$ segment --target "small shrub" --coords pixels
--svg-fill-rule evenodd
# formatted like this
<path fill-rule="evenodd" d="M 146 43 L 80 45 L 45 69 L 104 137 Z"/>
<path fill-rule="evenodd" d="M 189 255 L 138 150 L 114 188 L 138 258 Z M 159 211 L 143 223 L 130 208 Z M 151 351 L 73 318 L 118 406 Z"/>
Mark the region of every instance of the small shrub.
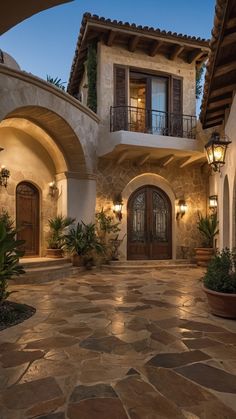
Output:
<path fill-rule="evenodd" d="M 227 247 L 220 252 L 218 252 L 213 258 L 207 267 L 207 271 L 203 279 L 203 282 L 205 287 L 214 291 L 225 293 L 236 293 L 236 286 L 235 257 L 235 251 L 230 251 Z"/>

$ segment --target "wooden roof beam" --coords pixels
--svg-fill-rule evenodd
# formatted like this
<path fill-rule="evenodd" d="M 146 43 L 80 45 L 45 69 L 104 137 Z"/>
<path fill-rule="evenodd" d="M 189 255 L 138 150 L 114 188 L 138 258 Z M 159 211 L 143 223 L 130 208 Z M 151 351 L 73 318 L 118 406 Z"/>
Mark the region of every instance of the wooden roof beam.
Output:
<path fill-rule="evenodd" d="M 227 29 L 231 29 L 235 27 L 236 27 L 236 17 L 233 17 L 235 18 L 232 18 L 227 22 L 226 27 Z"/>
<path fill-rule="evenodd" d="M 137 160 L 137 164 L 140 166 L 141 166 L 145 163 L 150 159 L 151 155 L 149 152 L 148 154 L 146 154 L 140 157 L 141 158 Z"/>
<path fill-rule="evenodd" d="M 149 52 L 149 55 L 152 57 L 154 57 L 157 53 L 162 44 L 162 42 L 158 41 L 154 41 L 154 42 Z"/>
<path fill-rule="evenodd" d="M 208 109 L 212 109 L 220 107 L 225 107 L 223 106 L 230 105 L 232 102 L 232 97 L 224 99 L 221 100 L 218 100 L 214 102 L 208 103 Z"/>
<path fill-rule="evenodd" d="M 195 163 L 199 160 L 202 160 L 203 158 L 203 156 L 199 156 L 200 155 L 196 156 L 190 156 L 183 158 L 180 162 L 179 168 L 183 168 L 191 164 Z"/>
<path fill-rule="evenodd" d="M 217 77 L 224 75 L 232 71 L 236 70 L 236 61 L 234 61 L 232 62 L 223 64 L 223 65 L 216 67 L 216 70 L 213 76 L 214 78 Z"/>
<path fill-rule="evenodd" d="M 167 166 L 174 160 L 175 156 L 172 154 L 171 154 L 157 160 L 157 164 L 162 167 L 166 167 Z"/>
<path fill-rule="evenodd" d="M 128 48 L 130 52 L 134 52 L 136 49 L 140 40 L 140 37 L 139 36 L 136 36 L 132 37 L 129 41 Z"/>
<path fill-rule="evenodd" d="M 225 86 L 220 87 L 222 88 L 212 89 L 210 96 L 210 98 L 212 98 L 224 95 L 226 93 L 228 93 L 232 91 L 236 90 L 236 83 Z"/>
<path fill-rule="evenodd" d="M 220 116 L 218 115 L 224 114 L 224 109 L 214 110 L 214 108 L 211 112 L 211 110 L 207 110 L 206 118 L 216 116 Z"/>
<path fill-rule="evenodd" d="M 117 34 L 117 32 L 112 30 L 110 30 L 107 38 L 106 45 L 110 47 L 112 46 L 114 41 Z"/>
<path fill-rule="evenodd" d="M 219 123 L 213 122 L 209 122 L 209 124 L 205 123 L 203 126 L 204 129 L 209 128 L 210 128 L 221 125 L 223 120 L 220 120 Z"/>
<path fill-rule="evenodd" d="M 233 32 L 233 33 L 226 35 L 225 35 L 221 44 L 221 48 L 229 45 L 236 42 L 236 32 Z"/>
<path fill-rule="evenodd" d="M 179 45 L 175 46 L 169 57 L 170 60 L 174 60 L 181 54 L 185 47 L 184 45 Z"/>
<path fill-rule="evenodd" d="M 117 158 L 117 163 L 118 165 L 122 163 L 128 156 L 129 152 L 128 150 L 124 150 L 120 155 L 118 159 Z"/>
<path fill-rule="evenodd" d="M 221 118 L 210 119 L 205 121 L 205 125 L 203 126 L 208 127 L 206 126 L 214 124 L 217 125 L 221 125 L 222 122 L 224 118 L 224 116 L 223 114 Z"/>
<path fill-rule="evenodd" d="M 202 57 L 202 56 L 205 52 L 202 50 L 196 49 L 198 50 L 195 50 L 189 53 L 187 58 L 187 62 L 190 64 L 191 64 L 195 61 L 196 61 Z"/>

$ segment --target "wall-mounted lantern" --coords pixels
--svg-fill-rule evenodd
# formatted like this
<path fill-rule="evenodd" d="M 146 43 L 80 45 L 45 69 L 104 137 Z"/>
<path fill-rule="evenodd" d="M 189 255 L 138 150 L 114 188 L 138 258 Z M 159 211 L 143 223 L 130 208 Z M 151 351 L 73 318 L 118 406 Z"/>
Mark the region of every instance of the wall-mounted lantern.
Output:
<path fill-rule="evenodd" d="M 218 203 L 218 199 L 217 195 L 212 195 L 210 196 L 209 197 L 209 209 L 213 211 L 216 211 L 217 209 Z"/>
<path fill-rule="evenodd" d="M 4 186 L 6 189 L 8 182 L 8 180 L 10 176 L 10 172 L 6 167 L 2 165 L 0 169 L 0 186 Z"/>
<path fill-rule="evenodd" d="M 53 198 L 55 197 L 58 191 L 58 189 L 56 185 L 56 183 L 57 182 L 53 181 L 49 183 L 49 195 Z"/>
<path fill-rule="evenodd" d="M 185 214 L 187 209 L 187 205 L 185 200 L 184 199 L 180 199 L 178 203 L 178 210 L 176 215 L 176 219 L 182 218 Z"/>
<path fill-rule="evenodd" d="M 220 167 L 222 167 L 225 163 L 226 151 L 228 146 L 231 142 L 225 137 L 220 138 L 220 134 L 216 132 L 213 132 L 210 139 L 206 145 L 205 144 L 205 148 L 207 156 L 208 164 L 212 167 L 215 172 L 220 172 Z"/>
<path fill-rule="evenodd" d="M 122 214 L 123 202 L 121 194 L 120 194 L 116 196 L 113 201 L 113 212 L 118 220 L 121 221 L 122 219 Z"/>

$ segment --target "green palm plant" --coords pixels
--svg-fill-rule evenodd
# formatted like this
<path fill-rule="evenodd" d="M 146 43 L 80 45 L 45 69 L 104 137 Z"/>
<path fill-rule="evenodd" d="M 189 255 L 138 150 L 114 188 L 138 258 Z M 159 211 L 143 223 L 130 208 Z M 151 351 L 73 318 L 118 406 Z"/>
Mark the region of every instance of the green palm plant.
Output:
<path fill-rule="evenodd" d="M 15 276 L 21 275 L 25 272 L 23 268 L 19 263 L 19 258 L 23 256 L 24 251 L 20 250 L 20 246 L 24 245 L 24 240 L 17 240 L 15 236 L 17 231 L 12 228 L 8 230 L 3 220 L 0 220 L 0 304 L 2 304 L 4 300 L 6 300 L 11 293 L 7 291 L 8 285 L 8 280 Z"/>
<path fill-rule="evenodd" d="M 48 245 L 50 249 L 61 249 L 64 243 L 64 237 L 65 229 L 70 226 L 74 223 L 75 219 L 74 219 L 70 217 L 65 217 L 61 215 L 59 215 L 55 217 L 48 220 L 50 230 L 48 238 Z"/>
<path fill-rule="evenodd" d="M 104 246 L 101 242 L 97 236 L 96 231 L 95 224 L 90 223 L 88 224 L 81 222 L 74 227 L 70 228 L 69 233 L 65 235 L 65 242 L 64 246 L 67 251 L 72 254 L 76 254 L 82 256 L 88 255 L 90 252 L 94 251 L 99 254 L 104 252 Z"/>
<path fill-rule="evenodd" d="M 60 78 L 58 77 L 53 78 L 52 76 L 48 75 L 47 76 L 47 82 L 52 84 L 62 90 L 65 91 L 65 86 L 63 85 L 67 83 L 66 82 L 62 82 Z"/>
<path fill-rule="evenodd" d="M 204 217 L 199 211 L 198 216 L 198 221 L 197 226 L 203 238 L 203 245 L 207 247 L 212 248 L 214 247 L 214 237 L 219 233 L 217 215 L 216 213 Z"/>

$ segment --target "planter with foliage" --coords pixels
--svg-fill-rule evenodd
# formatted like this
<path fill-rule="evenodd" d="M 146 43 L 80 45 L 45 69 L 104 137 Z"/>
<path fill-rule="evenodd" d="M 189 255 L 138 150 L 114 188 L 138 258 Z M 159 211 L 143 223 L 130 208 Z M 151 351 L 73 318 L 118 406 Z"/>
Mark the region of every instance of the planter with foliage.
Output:
<path fill-rule="evenodd" d="M 218 227 L 217 214 L 208 215 L 204 217 L 199 212 L 198 217 L 199 217 L 197 225 L 199 231 L 200 231 L 202 238 L 202 247 L 195 248 L 195 258 L 198 266 L 207 266 L 210 261 L 215 253 L 214 244 L 214 237 L 219 233 Z"/>
<path fill-rule="evenodd" d="M 216 315 L 227 318 L 236 318 L 236 274 L 235 270 L 236 266 L 236 257 L 235 253 L 226 248 L 216 254 L 207 267 L 207 271 L 203 279 L 203 289 L 206 294 L 211 312 Z"/>
<path fill-rule="evenodd" d="M 114 221 L 114 217 L 110 215 L 102 208 L 101 211 L 96 213 L 96 230 L 101 242 L 103 243 L 106 251 L 104 257 L 105 255 L 104 261 L 108 261 L 114 258 L 114 247 L 118 248 L 122 240 L 119 240 L 118 235 L 120 228 L 120 223 Z M 118 253 L 116 251 L 116 257 L 116 261 L 118 257 Z"/>
<path fill-rule="evenodd" d="M 64 247 L 72 256 L 73 264 L 75 266 L 80 266 L 84 265 L 90 268 L 94 263 L 94 256 L 97 254 L 102 254 L 105 249 L 104 244 L 100 240 L 96 233 L 95 224 L 90 223 L 88 224 L 81 222 L 76 225 L 75 227 L 71 227 L 69 231 L 65 236 L 65 240 Z"/>
<path fill-rule="evenodd" d="M 47 240 L 48 242 L 48 248 L 46 254 L 47 257 L 52 258 L 62 258 L 63 254 L 64 236 L 66 228 L 67 228 L 73 224 L 75 220 L 69 217 L 65 217 L 61 215 L 60 215 L 53 218 L 48 221 L 50 229 L 49 235 Z"/>

